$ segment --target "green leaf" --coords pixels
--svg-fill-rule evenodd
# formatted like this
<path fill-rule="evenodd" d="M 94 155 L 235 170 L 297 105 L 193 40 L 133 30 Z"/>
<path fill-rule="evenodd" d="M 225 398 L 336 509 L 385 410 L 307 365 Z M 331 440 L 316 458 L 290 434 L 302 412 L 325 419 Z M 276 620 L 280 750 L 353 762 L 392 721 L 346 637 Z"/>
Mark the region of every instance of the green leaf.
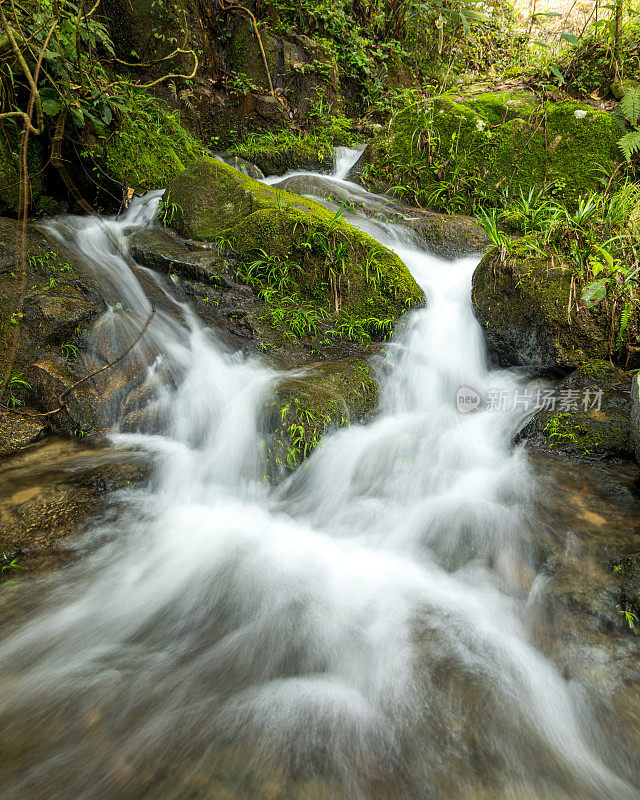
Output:
<path fill-rule="evenodd" d="M 557 67 L 552 65 L 550 68 L 550 70 L 557 79 L 559 81 L 560 85 L 564 85 L 565 81 L 563 74 L 560 71 Z"/>
<path fill-rule="evenodd" d="M 580 42 L 579 38 L 575 34 L 568 32 L 562 32 L 560 35 L 562 39 L 575 46 L 578 46 Z"/>
<path fill-rule="evenodd" d="M 58 100 L 52 99 L 43 99 L 41 103 L 42 107 L 43 113 L 48 116 L 56 116 L 62 109 L 62 104 Z"/>
<path fill-rule="evenodd" d="M 470 9 L 466 9 L 462 12 L 465 17 L 475 20 L 486 22 L 490 22 L 491 18 L 488 14 L 475 10 Z"/>
<path fill-rule="evenodd" d="M 606 295 L 606 279 L 600 279 L 602 280 L 595 281 L 587 285 L 583 291 L 582 298 L 588 306 L 594 305 L 601 301 Z"/>
<path fill-rule="evenodd" d="M 625 134 L 618 142 L 618 146 L 622 151 L 626 159 L 630 163 L 633 155 L 638 152 L 640 152 L 640 131 L 635 131 Z"/>

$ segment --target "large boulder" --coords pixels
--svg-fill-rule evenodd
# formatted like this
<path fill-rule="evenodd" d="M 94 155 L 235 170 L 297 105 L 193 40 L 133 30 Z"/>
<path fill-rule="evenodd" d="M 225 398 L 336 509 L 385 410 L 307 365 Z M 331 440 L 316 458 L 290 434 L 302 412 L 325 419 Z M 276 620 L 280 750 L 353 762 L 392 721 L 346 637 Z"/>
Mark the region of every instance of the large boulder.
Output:
<path fill-rule="evenodd" d="M 475 312 L 484 332 L 491 362 L 500 367 L 525 367 L 534 374 L 562 374 L 586 362 L 607 359 L 609 355 L 610 319 L 599 307 L 592 309 L 579 306 L 576 302 L 572 270 L 558 261 L 534 257 L 527 258 L 509 257 L 503 260 L 497 254 L 488 254 L 481 261 L 474 275 L 472 298 Z"/>
<path fill-rule="evenodd" d="M 303 310 L 310 325 L 325 324 L 332 334 L 346 338 L 384 336 L 390 333 L 397 319 L 406 309 L 423 301 L 423 294 L 401 260 L 369 236 L 353 228 L 318 203 L 268 186 L 250 178 L 217 159 L 205 158 L 174 179 L 168 187 L 168 201 L 173 213 L 172 223 L 179 233 L 193 239 L 217 242 L 237 259 L 239 275 L 253 286 L 272 312 L 285 307 L 284 318 L 295 310 Z"/>
<path fill-rule="evenodd" d="M 463 98 L 450 93 L 430 101 L 414 103 L 395 116 L 388 127 L 371 142 L 362 160 L 362 180 L 374 188 L 401 187 L 403 199 L 431 208 L 463 209 L 471 207 L 480 198 L 487 202 L 498 201 L 505 192 L 512 194 L 553 184 L 556 197 L 570 205 L 598 184 L 603 169 L 621 158 L 617 145 L 620 133 L 609 112 L 573 100 L 541 103 L 531 92 L 487 92 Z"/>
<path fill-rule="evenodd" d="M 271 472 L 269 479 L 274 480 L 286 472 L 294 468 L 315 449 L 321 446 L 321 438 L 329 429 L 342 427 L 352 422 L 360 421 L 375 409 L 378 396 L 378 388 L 373 369 L 366 360 L 351 357 L 337 360 L 329 360 L 309 365 L 302 374 L 284 378 L 277 387 L 275 396 L 267 407 L 267 425 L 272 432 L 268 439 L 267 453 Z"/>

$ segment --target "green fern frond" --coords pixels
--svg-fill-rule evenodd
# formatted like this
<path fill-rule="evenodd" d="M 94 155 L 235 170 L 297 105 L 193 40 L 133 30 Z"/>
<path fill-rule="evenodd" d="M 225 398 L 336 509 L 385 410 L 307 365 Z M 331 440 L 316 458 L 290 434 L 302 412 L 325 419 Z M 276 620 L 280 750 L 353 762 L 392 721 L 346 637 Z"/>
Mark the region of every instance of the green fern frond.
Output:
<path fill-rule="evenodd" d="M 640 116 L 640 87 L 634 87 L 627 90 L 620 102 L 620 108 L 625 118 L 633 127 L 637 127 Z"/>
<path fill-rule="evenodd" d="M 618 345 L 621 346 L 626 332 L 635 310 L 635 305 L 631 302 L 625 302 L 621 315 L 618 337 Z"/>
<path fill-rule="evenodd" d="M 626 134 L 618 141 L 618 145 L 628 162 L 631 162 L 632 157 L 635 153 L 640 152 L 640 131 L 633 131 Z"/>
<path fill-rule="evenodd" d="M 628 130 L 628 125 L 626 117 L 622 110 L 620 103 L 614 110 L 612 116 L 613 119 L 618 128 L 624 133 Z"/>

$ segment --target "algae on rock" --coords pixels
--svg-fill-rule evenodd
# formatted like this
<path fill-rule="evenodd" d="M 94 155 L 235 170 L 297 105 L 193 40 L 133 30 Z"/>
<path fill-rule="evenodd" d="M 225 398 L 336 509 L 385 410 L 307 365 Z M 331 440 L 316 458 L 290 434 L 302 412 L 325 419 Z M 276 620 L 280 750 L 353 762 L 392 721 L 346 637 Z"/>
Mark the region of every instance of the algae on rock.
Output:
<path fill-rule="evenodd" d="M 271 309 L 282 303 L 307 309 L 315 314 L 313 325 L 319 320 L 325 321 L 334 335 L 345 338 L 388 336 L 401 312 L 423 301 L 422 292 L 401 260 L 369 236 L 355 229 L 342 220 L 340 212 L 333 213 L 318 203 L 268 186 L 250 178 L 217 159 L 204 158 L 170 182 L 168 198 L 176 212 L 172 223 L 179 233 L 189 238 L 217 242 L 233 252 L 238 262 L 238 274 L 255 288 Z"/>
<path fill-rule="evenodd" d="M 535 257 L 510 257 L 503 262 L 494 254 L 487 254 L 480 263 L 474 275 L 472 297 L 475 313 L 484 331 L 491 360 L 500 367 L 523 366 L 537 373 L 562 372 L 594 359 L 606 359 L 609 355 L 610 322 L 607 314 L 600 309 L 576 308 L 574 293 L 572 269 L 552 260 Z"/>
<path fill-rule="evenodd" d="M 597 186 L 602 173 L 621 158 L 616 144 L 620 134 L 609 112 L 571 100 L 560 102 L 539 102 L 532 93 L 520 92 L 486 92 L 466 97 L 447 94 L 430 101 L 414 103 L 395 116 L 387 130 L 374 139 L 365 155 L 363 181 L 374 188 L 401 186 L 403 197 L 428 207 L 458 210 L 470 208 L 480 197 L 489 202 L 499 201 L 502 195 L 528 191 L 532 187 L 553 186 L 554 196 L 569 205 Z"/>

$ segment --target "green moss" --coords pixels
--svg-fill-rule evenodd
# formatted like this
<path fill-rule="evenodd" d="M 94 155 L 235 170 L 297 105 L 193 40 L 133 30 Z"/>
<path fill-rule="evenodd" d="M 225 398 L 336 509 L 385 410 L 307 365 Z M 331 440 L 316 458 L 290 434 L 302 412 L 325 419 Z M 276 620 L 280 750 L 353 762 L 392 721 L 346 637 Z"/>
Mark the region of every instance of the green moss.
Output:
<path fill-rule="evenodd" d="M 507 190 L 512 194 L 553 183 L 555 196 L 571 206 L 582 195 L 597 186 L 602 168 L 610 168 L 619 158 L 616 144 L 619 134 L 609 113 L 574 101 L 538 104 L 534 97 L 525 92 L 505 93 L 484 93 L 461 100 L 450 94 L 437 98 L 430 104 L 413 104 L 395 117 L 388 132 L 380 137 L 370 148 L 365 178 L 373 185 L 400 186 L 403 196 L 427 206 L 457 210 L 469 208 L 482 197 L 488 202 L 497 202 Z"/>
<path fill-rule="evenodd" d="M 232 251 L 239 263 L 238 275 L 253 286 L 271 308 L 293 303 L 316 311 L 316 316 L 326 318 L 333 334 L 345 338 L 390 333 L 396 318 L 409 307 L 422 301 L 423 295 L 402 261 L 368 235 L 353 228 L 336 215 L 314 201 L 266 186 L 216 159 L 205 158 L 174 179 L 169 186 L 170 200 L 178 210 L 173 224 L 181 234 L 191 238 L 218 242 Z"/>
<path fill-rule="evenodd" d="M 281 383 L 271 404 L 272 424 L 275 431 L 268 444 L 268 455 L 272 470 L 278 472 L 287 471 L 296 467 L 317 448 L 321 446 L 321 438 L 329 429 L 342 427 L 362 418 L 375 409 L 378 396 L 378 387 L 371 367 L 364 359 L 346 358 L 341 360 L 323 362 L 302 378 L 289 379 Z"/>
<path fill-rule="evenodd" d="M 593 449 L 598 447 L 602 441 L 602 437 L 595 431 L 571 413 L 559 413 L 549 418 L 543 430 L 549 447 L 569 445 L 571 449 L 577 449 L 583 455 L 589 455 Z"/>
<path fill-rule="evenodd" d="M 17 214 L 18 210 L 20 188 L 19 155 L 19 140 L 17 135 L 0 130 L 0 213 L 6 213 Z M 27 167 L 29 175 L 29 201 L 30 205 L 38 199 L 43 192 L 42 179 L 42 173 L 44 162 L 42 155 L 42 144 L 31 136 L 27 159 Z"/>
<path fill-rule="evenodd" d="M 126 183 L 137 191 L 143 191 L 164 186 L 203 154 L 203 146 L 180 125 L 178 115 L 151 98 L 146 98 L 141 103 L 132 103 L 132 111 L 122 121 L 118 129 L 106 139 L 106 168 L 110 175 L 122 184 Z"/>
<path fill-rule="evenodd" d="M 245 141 L 228 149 L 230 153 L 241 157 L 258 166 L 265 175 L 272 175 L 283 174 L 289 170 L 300 169 L 330 168 L 333 162 L 333 149 L 328 141 L 314 137 L 298 137 L 284 136 L 279 137 L 272 134 L 265 134 L 250 137 Z"/>

